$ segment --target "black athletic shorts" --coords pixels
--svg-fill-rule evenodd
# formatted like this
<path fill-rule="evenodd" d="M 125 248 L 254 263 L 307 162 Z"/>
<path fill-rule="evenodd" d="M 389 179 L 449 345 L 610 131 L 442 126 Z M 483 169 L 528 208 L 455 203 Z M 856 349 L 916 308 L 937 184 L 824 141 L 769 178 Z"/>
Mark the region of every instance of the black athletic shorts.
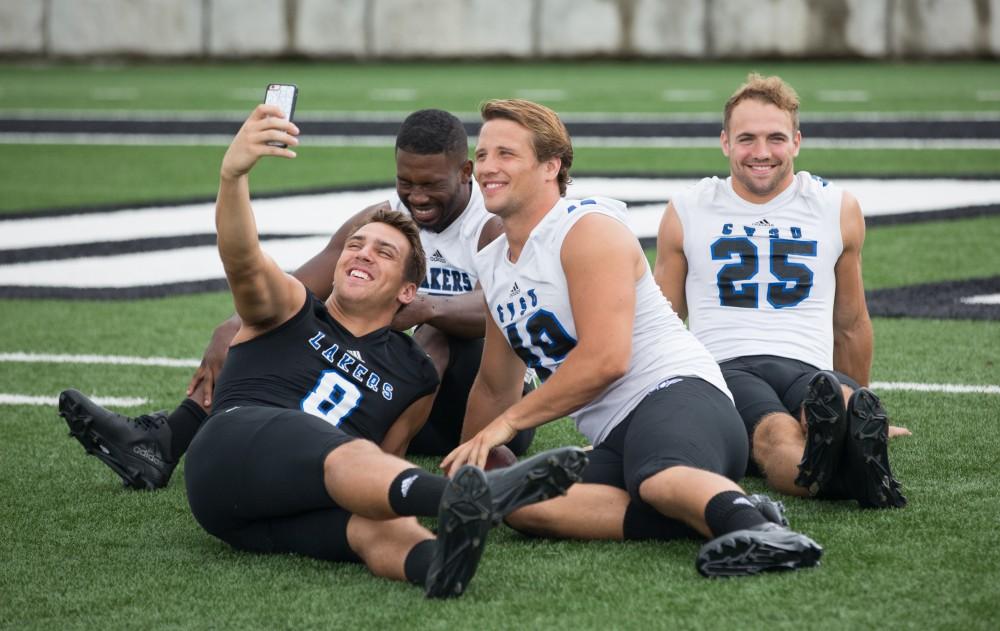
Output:
<path fill-rule="evenodd" d="M 301 411 L 262 407 L 236 407 L 208 418 L 192 442 L 186 456 L 185 475 L 189 505 L 196 520 L 209 533 L 238 549 L 266 553 L 296 553 L 323 560 L 360 562 L 347 543 L 346 527 L 351 514 L 329 498 L 324 485 L 323 464 L 326 457 L 334 448 L 356 439 L 323 420 Z"/>
<path fill-rule="evenodd" d="M 426 424 L 411 441 L 407 453 L 412 454 L 440 456 L 446 455 L 459 445 L 468 397 L 479 368 L 484 344 L 484 338 L 466 338 L 447 336 L 449 347 L 449 362 L 441 380 L 440 386 Z M 518 457 L 526 452 L 533 438 L 534 429 L 520 431 L 507 445 Z"/>
<path fill-rule="evenodd" d="M 753 432 L 756 426 L 765 415 L 777 412 L 788 413 L 797 419 L 804 399 L 809 380 L 820 370 L 814 366 L 794 359 L 763 355 L 733 358 L 720 364 L 727 385 L 733 395 L 736 406 L 745 425 L 748 438 L 752 439 Z M 857 389 L 859 384 L 843 373 L 834 371 L 842 385 Z"/>
<path fill-rule="evenodd" d="M 590 461 L 583 474 L 583 482 L 605 484 L 625 489 L 634 501 L 640 502 L 639 485 L 648 478 L 672 466 L 687 466 L 717 473 L 735 481 L 743 476 L 748 455 L 747 439 L 738 415 L 729 398 L 720 390 L 708 382 L 696 377 L 683 377 L 647 395 L 632 411 L 590 454 Z"/>

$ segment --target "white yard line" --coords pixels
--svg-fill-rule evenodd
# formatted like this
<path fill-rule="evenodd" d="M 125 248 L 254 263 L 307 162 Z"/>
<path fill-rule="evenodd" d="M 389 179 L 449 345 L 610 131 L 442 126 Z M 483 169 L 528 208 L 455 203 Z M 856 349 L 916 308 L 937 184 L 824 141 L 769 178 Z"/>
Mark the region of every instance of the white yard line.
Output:
<path fill-rule="evenodd" d="M 982 295 L 978 295 L 961 298 L 960 301 L 965 304 L 980 305 L 1000 305 L 1000 294 L 986 294 Z"/>
<path fill-rule="evenodd" d="M 231 119 L 236 124 L 248 115 L 248 110 L 186 110 L 100 109 L 56 109 L 0 108 L 0 118 L 49 120 L 54 119 L 83 120 L 137 120 L 170 121 Z M 820 121 L 847 121 L 880 122 L 957 120 L 978 121 L 1000 121 L 1000 112 L 993 110 L 975 111 L 916 111 L 888 112 L 876 111 L 830 112 L 813 111 L 801 114 L 802 123 Z M 609 121 L 656 122 L 721 121 L 722 112 L 567 112 L 559 115 L 565 121 Z M 296 119 L 301 121 L 358 120 L 400 122 L 413 111 L 400 109 L 355 111 L 341 110 L 307 110 L 296 113 Z M 454 115 L 465 121 L 480 122 L 478 111 L 459 112 L 455 110 Z M 234 98 L 253 99 L 263 98 L 263 90 L 254 89 L 240 96 L 233 92 Z M 1000 100 L 1000 90 L 982 91 L 985 100 Z"/>
<path fill-rule="evenodd" d="M 35 396 L 18 394 L 0 393 L 0 405 L 32 405 L 39 406 L 54 407 L 58 405 L 58 396 Z M 103 407 L 136 407 L 143 406 L 148 404 L 148 399 L 137 397 L 91 397 L 91 400 Z"/>
<path fill-rule="evenodd" d="M 225 135 L 181 135 L 90 133 L 38 133 L 2 132 L 0 136 L 0 144 L 72 145 L 173 146 L 228 146 L 233 137 Z M 896 138 L 810 138 L 804 140 L 810 147 L 826 149 L 969 150 L 1000 150 L 1000 139 L 978 138 L 932 139 Z M 718 136 L 689 138 L 677 137 L 598 137 L 578 136 L 573 139 L 574 146 L 596 148 L 718 148 Z M 302 137 L 302 146 L 327 147 L 394 147 L 395 137 L 388 136 L 311 135 Z"/>
<path fill-rule="evenodd" d="M 954 384 L 934 384 L 910 382 L 873 382 L 870 387 L 876 391 L 894 390 L 924 392 L 971 394 L 1000 394 L 1000 385 L 976 385 Z"/>
<path fill-rule="evenodd" d="M 56 354 L 17 352 L 0 353 L 0 363 L 58 363 L 81 364 L 116 365 L 132 365 L 191 368 L 199 366 L 200 360 L 194 359 L 155 357 L 146 357 L 111 355 L 71 354 Z"/>
<path fill-rule="evenodd" d="M 44 363 L 98 365 L 128 365 L 190 368 L 197 367 L 201 361 L 193 358 L 175 358 L 85 354 L 55 354 L 20 352 L 0 352 L 0 363 Z M 1000 385 L 938 384 L 910 382 L 872 382 L 871 387 L 876 391 L 900 390 L 905 391 L 968 394 L 1000 394 Z M 55 405 L 57 401 L 55 397 L 36 397 L 18 394 L 0 394 L 0 404 L 19 405 Z M 145 403 L 145 399 L 137 398 L 125 398 L 123 399 L 94 399 L 101 405 L 133 406 Z"/>

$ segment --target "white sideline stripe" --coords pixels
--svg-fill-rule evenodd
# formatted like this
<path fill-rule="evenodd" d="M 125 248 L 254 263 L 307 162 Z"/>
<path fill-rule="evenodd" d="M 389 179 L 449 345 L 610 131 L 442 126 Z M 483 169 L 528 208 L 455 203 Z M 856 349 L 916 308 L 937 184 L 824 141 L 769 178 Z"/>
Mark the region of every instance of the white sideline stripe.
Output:
<path fill-rule="evenodd" d="M 230 119 L 236 124 L 245 119 L 250 110 L 155 110 L 110 108 L 92 109 L 50 109 L 0 108 L 0 118 L 29 119 L 110 120 L 115 121 L 130 120 L 173 121 Z M 933 121 L 961 120 L 970 121 L 1000 121 L 1000 112 L 992 110 L 974 111 L 912 111 L 890 112 L 879 111 L 831 112 L 814 111 L 801 114 L 801 122 L 806 123 L 817 121 L 864 122 Z M 564 122 L 581 121 L 685 122 L 698 121 L 721 122 L 721 112 L 570 112 L 559 114 Z M 296 121 L 352 120 L 401 122 L 413 110 L 307 110 L 296 113 Z M 253 89 L 239 95 L 234 91 L 230 96 L 253 102 L 263 97 L 263 90 Z M 455 112 L 454 115 L 466 122 L 480 122 L 479 111 Z M 994 95 L 1000 99 L 1000 90 L 981 92 L 990 101 Z"/>
<path fill-rule="evenodd" d="M 990 294 L 986 295 L 978 295 L 961 298 L 960 301 L 965 304 L 976 305 L 1000 305 L 1000 294 Z"/>
<path fill-rule="evenodd" d="M 57 363 L 158 366 L 190 368 L 200 366 L 200 360 L 194 359 L 108 355 L 41 354 L 37 353 L 13 352 L 9 353 L 0 353 L 0 362 Z M 902 390 L 926 392 L 1000 394 L 1000 385 L 931 384 L 910 382 L 872 382 L 871 387 L 875 390 Z M 8 402 L 1 397 L 22 397 L 26 395 L 0 395 L 0 403 Z M 111 403 L 115 405 L 129 405 L 125 403 Z M 145 399 L 134 399 L 144 403 Z"/>
<path fill-rule="evenodd" d="M 176 367 L 190 368 L 200 366 L 200 359 L 181 359 L 158 357 L 144 357 L 109 355 L 93 355 L 83 354 L 79 355 L 65 354 L 44 354 L 17 352 L 11 353 L 0 353 L 0 362 L 37 363 L 64 363 L 114 365 L 130 365 Z"/>
<path fill-rule="evenodd" d="M 0 405 L 19 405 L 58 406 L 58 396 L 35 396 L 16 394 L 0 393 Z M 148 400 L 140 397 L 91 397 L 91 400 L 103 407 L 136 407 L 148 404 Z"/>
<path fill-rule="evenodd" d="M 168 135 L 146 134 L 80 133 L 40 133 L 2 132 L 0 136 L 0 144 L 59 145 L 186 146 L 229 146 L 233 136 L 214 134 L 184 134 Z M 886 138 L 806 138 L 809 147 L 824 149 L 969 150 L 1000 150 L 1000 139 L 967 138 L 947 139 Z M 719 140 L 718 136 L 689 138 L 675 137 L 596 137 L 580 136 L 573 139 L 574 146 L 596 148 L 718 148 Z M 311 135 L 302 139 L 301 148 L 314 147 L 393 147 L 396 139 L 390 136 Z"/>
<path fill-rule="evenodd" d="M 1000 394 L 1000 385 L 976 385 L 954 384 L 933 384 L 909 382 L 872 382 L 871 387 L 874 391 L 897 390 L 924 392 L 957 393 L 966 394 Z"/>

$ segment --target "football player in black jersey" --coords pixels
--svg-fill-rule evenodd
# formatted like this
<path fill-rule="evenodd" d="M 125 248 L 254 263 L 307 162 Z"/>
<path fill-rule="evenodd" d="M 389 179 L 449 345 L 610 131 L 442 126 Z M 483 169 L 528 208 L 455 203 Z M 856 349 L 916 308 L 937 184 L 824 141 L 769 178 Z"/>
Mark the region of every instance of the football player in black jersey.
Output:
<path fill-rule="evenodd" d="M 260 247 L 249 192 L 249 172 L 262 156 L 295 158 L 298 130 L 275 106 L 261 105 L 246 120 L 223 158 L 216 212 L 219 251 L 241 323 L 220 378 L 213 412 L 190 445 L 185 476 L 191 512 L 206 531 L 236 548 L 260 552 L 292 552 L 332 561 L 363 562 L 375 575 L 422 584 L 428 597 L 460 596 L 476 570 L 490 526 L 518 507 L 567 490 L 587 462 L 582 451 L 572 448 L 551 451 L 489 475 L 472 466 L 459 469 L 451 479 L 431 474 L 380 448 L 379 443 L 405 443 L 427 412 L 438 380 L 430 360 L 409 337 L 388 327 L 399 308 L 412 301 L 426 265 L 416 225 L 404 214 L 383 209 L 349 235 L 334 272 L 335 285 L 328 299 L 320 302 L 298 279 L 284 272 Z M 439 516 L 437 539 L 418 523 L 414 516 Z"/>
<path fill-rule="evenodd" d="M 104 409 L 76 390 L 65 390 L 60 397 L 60 414 L 66 419 L 72 435 L 91 453 L 119 474 L 128 488 L 149 489 L 164 487 L 211 407 L 215 384 L 231 343 L 241 324 L 237 314 L 217 327 L 187 391 L 188 397 L 173 411 L 126 417 Z M 414 337 L 433 360 L 441 385 L 427 420 L 407 445 L 396 443 L 393 452 L 444 455 L 458 444 L 467 397 L 479 363 L 485 331 L 481 290 L 443 297 L 420 293 L 394 316 L 393 329 L 404 330 L 418 324 Z M 462 122 L 447 112 L 431 109 L 414 112 L 402 123 L 396 145 L 397 194 L 424 234 L 439 233 L 461 218 L 470 202 L 472 182 L 467 136 Z M 326 247 L 292 274 L 317 296 L 325 299 L 330 293 L 333 268 L 352 229 L 388 204 L 384 202 L 359 211 L 334 234 Z M 499 222 L 494 218 L 482 228 L 477 246 L 482 248 L 500 233 Z M 508 445 L 517 455 L 524 454 L 531 441 L 533 430 L 520 433 Z"/>

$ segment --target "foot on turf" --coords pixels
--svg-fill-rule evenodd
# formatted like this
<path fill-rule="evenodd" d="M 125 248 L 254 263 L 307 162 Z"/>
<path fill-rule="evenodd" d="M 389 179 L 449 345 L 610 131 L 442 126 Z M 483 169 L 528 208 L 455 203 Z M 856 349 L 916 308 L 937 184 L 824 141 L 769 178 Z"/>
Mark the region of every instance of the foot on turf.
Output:
<path fill-rule="evenodd" d="M 806 444 L 795 485 L 808 489 L 811 495 L 815 496 L 821 493 L 834 479 L 838 474 L 837 467 L 842 455 L 844 441 L 847 430 L 847 422 L 842 388 L 836 375 L 827 371 L 820 371 L 809 382 L 803 406 L 807 428 Z"/>
<path fill-rule="evenodd" d="M 768 496 L 763 494 L 753 494 L 747 498 L 753 505 L 767 520 L 780 526 L 789 527 L 789 522 L 785 514 L 785 505 L 780 501 L 775 501 Z"/>
<path fill-rule="evenodd" d="M 888 456 L 888 416 L 876 394 L 867 388 L 859 388 L 849 399 L 847 408 L 849 423 L 847 444 L 845 448 L 845 458 L 848 484 L 852 495 L 863 508 L 903 508 L 908 502 L 901 492 L 901 484 L 892 476 Z"/>
<path fill-rule="evenodd" d="M 440 505 L 436 549 L 425 582 L 425 595 L 429 598 L 445 598 L 459 596 L 464 592 L 475 572 L 485 546 L 487 534 L 493 525 L 492 516 L 492 496 L 483 471 L 476 467 L 467 465 L 460 468 L 448 483 Z"/>
<path fill-rule="evenodd" d="M 581 480 L 582 473 L 588 461 L 586 454 L 582 449 L 575 447 L 564 447 L 543 452 L 507 467 L 493 470 L 487 473 L 487 480 L 492 492 L 493 502 L 493 518 L 495 523 L 499 523 L 505 516 L 523 506 L 564 494 L 572 484 Z"/>
<path fill-rule="evenodd" d="M 754 575 L 762 572 L 791 570 L 818 565 L 823 548 L 808 537 L 773 523 L 768 522 L 749 529 L 735 531 L 716 538 L 706 543 L 700 550 L 696 560 L 697 571 L 707 577 L 721 577 Z"/>
<path fill-rule="evenodd" d="M 170 429 L 165 422 L 167 413 L 163 412 L 131 418 L 111 412 L 96 404 L 80 392 L 71 389 L 61 392 L 59 399 L 59 413 L 67 422 L 71 435 L 79 441 L 88 454 L 93 455 L 103 462 L 120 476 L 126 487 L 150 490 L 166 486 L 176 463 L 168 461 Z"/>

